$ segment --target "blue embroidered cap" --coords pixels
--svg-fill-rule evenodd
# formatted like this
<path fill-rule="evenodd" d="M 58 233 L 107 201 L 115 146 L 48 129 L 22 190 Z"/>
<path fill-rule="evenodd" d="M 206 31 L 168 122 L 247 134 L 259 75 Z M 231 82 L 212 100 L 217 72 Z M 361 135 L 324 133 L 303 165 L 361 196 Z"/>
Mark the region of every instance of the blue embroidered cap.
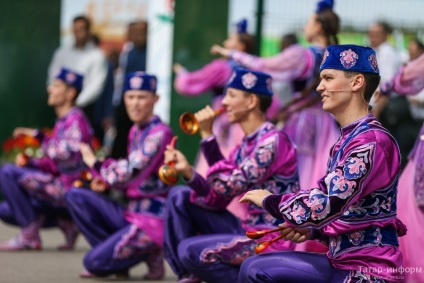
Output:
<path fill-rule="evenodd" d="M 66 84 L 75 88 L 79 91 L 81 91 L 83 86 L 83 76 L 80 74 L 70 70 L 66 68 L 61 68 L 60 70 L 55 77 L 55 79 L 63 80 Z"/>
<path fill-rule="evenodd" d="M 238 22 L 237 22 L 236 26 L 237 30 L 237 33 L 247 33 L 247 28 L 248 24 L 247 19 L 243 18 L 243 19 Z"/>
<path fill-rule="evenodd" d="M 235 68 L 227 84 L 227 88 L 232 88 L 241 90 L 256 94 L 271 96 L 273 96 L 272 85 L 272 77 L 265 73 L 250 70 L 239 68 Z"/>
<path fill-rule="evenodd" d="M 332 0 L 321 0 L 317 3 L 316 12 L 317 13 L 319 13 L 327 9 L 333 9 L 334 3 L 334 1 Z"/>
<path fill-rule="evenodd" d="M 334 69 L 346 71 L 351 71 L 355 72 L 368 73 L 379 74 L 378 65 L 375 52 L 372 48 L 354 45 L 331 45 L 325 50 L 320 68 L 320 72 L 325 69 Z"/>
<path fill-rule="evenodd" d="M 150 91 L 156 94 L 157 80 L 156 76 L 152 75 L 139 71 L 137 72 L 129 73 L 126 77 L 124 87 L 124 91 L 133 90 L 141 90 Z"/>

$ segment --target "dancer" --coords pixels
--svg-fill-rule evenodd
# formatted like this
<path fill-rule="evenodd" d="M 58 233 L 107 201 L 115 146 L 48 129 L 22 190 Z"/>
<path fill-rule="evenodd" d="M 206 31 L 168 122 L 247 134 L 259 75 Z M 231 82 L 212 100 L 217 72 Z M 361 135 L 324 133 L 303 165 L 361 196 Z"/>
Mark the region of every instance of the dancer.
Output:
<path fill-rule="evenodd" d="M 66 243 L 59 249 L 73 249 L 78 233 L 78 228 L 71 219 L 65 204 L 64 194 L 80 176 L 82 170 L 87 168 L 83 163 L 79 149 L 80 144 L 90 142 L 92 135 L 92 130 L 88 120 L 80 109 L 75 106 L 75 102 L 82 88 L 83 82 L 83 77 L 77 73 L 68 69 L 62 68 L 48 88 L 48 105 L 54 108 L 57 118 L 52 134 L 48 136 L 39 130 L 27 128 L 15 128 L 13 136 L 27 135 L 36 137 L 40 142 L 45 156 L 41 158 L 26 158 L 21 154 L 17 156 L 16 165 L 10 164 L 4 165 L 0 172 L 0 187 L 5 201 L 0 204 L 0 218 L 6 222 L 20 226 L 21 230 L 17 236 L 0 245 L 0 250 L 41 249 L 42 244 L 39 232 L 41 227 L 59 226 L 65 234 Z"/>
<path fill-rule="evenodd" d="M 329 243 L 329 252 L 325 255 L 296 252 L 275 253 L 252 257 L 243 262 L 238 282 L 404 282 L 398 268 L 402 265 L 402 254 L 398 247 L 398 236 L 404 236 L 407 228 L 396 216 L 396 201 L 400 162 L 399 149 L 394 139 L 369 112 L 369 101 L 379 83 L 380 79 L 375 53 L 371 48 L 352 45 L 333 45 L 326 49 L 320 69 L 321 81 L 317 89 L 321 94 L 324 110 L 333 114 L 341 127 L 341 136 L 332 148 L 326 174 L 313 189 L 292 194 L 275 195 L 265 190 L 248 191 L 240 201 L 254 203 L 265 208 L 269 213 L 285 221 L 283 233 L 286 240 L 298 242 L 308 239 L 321 239 Z"/>
<path fill-rule="evenodd" d="M 233 150 L 228 158 L 224 158 L 212 130 L 215 115 L 211 107 L 207 107 L 194 115 L 198 121 L 202 138 L 201 149 L 211 166 L 205 179 L 193 170 L 182 153 L 169 147 L 165 153 L 165 162 L 175 161 L 175 169 L 182 174 L 187 181 L 188 186 L 178 186 L 172 189 L 167 201 L 165 245 L 165 257 L 179 278 L 179 282 L 200 282 L 200 279 L 209 282 L 228 282 L 237 280 L 240 263 L 247 257 L 252 255 L 255 242 L 246 238 L 244 229 L 251 230 L 259 230 L 267 228 L 275 228 L 280 222 L 254 205 L 243 205 L 244 213 L 251 215 L 242 222 L 225 209 L 231 200 L 246 191 L 261 188 L 268 188 L 278 193 L 294 192 L 299 190 L 295 150 L 288 137 L 271 123 L 266 121 L 265 114 L 272 101 L 271 77 L 264 73 L 240 69 L 235 69 L 227 85 L 227 92 L 222 102 L 227 111 L 229 122 L 239 124 L 245 134 L 242 143 Z M 274 246 L 274 249 L 293 249 L 294 245 L 288 242 Z"/>
<path fill-rule="evenodd" d="M 101 191 L 105 189 L 102 183 L 116 189 L 125 191 L 129 202 L 125 209 L 119 204 L 91 190 L 78 189 L 74 188 L 67 192 L 66 198 L 71 214 L 92 248 L 85 256 L 84 263 L 86 270 L 79 275 L 83 277 L 106 276 L 114 274 L 127 277 L 129 269 L 142 261 L 146 261 L 149 271 L 144 279 L 160 279 L 164 277 L 163 255 L 162 250 L 164 229 L 163 220 L 165 201 L 169 188 L 158 178 L 158 169 L 162 164 L 165 147 L 172 139 L 172 130 L 153 114 L 153 109 L 159 97 L 156 93 L 157 77 L 141 72 L 127 74 L 125 85 L 124 101 L 129 115 L 134 124 L 130 131 L 128 139 L 128 158 L 116 160 L 110 158 L 103 162 L 97 161 L 94 154 L 88 146 L 81 146 L 81 152 L 85 163 L 100 175 L 95 180 L 95 191 Z"/>

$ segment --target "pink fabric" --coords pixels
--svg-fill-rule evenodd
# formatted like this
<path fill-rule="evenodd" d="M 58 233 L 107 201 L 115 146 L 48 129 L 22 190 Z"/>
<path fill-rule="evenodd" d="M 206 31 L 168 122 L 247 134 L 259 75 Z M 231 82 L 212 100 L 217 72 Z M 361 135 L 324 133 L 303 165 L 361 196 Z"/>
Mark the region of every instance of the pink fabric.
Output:
<path fill-rule="evenodd" d="M 190 96 L 199 96 L 204 92 L 216 87 L 217 88 L 223 88 L 226 84 L 226 83 L 232 72 L 230 64 L 226 60 L 220 59 L 216 59 L 202 68 L 198 70 L 193 72 L 189 72 L 185 71 L 177 74 L 176 78 L 174 82 L 174 87 L 180 94 Z"/>
<path fill-rule="evenodd" d="M 259 57 L 235 50 L 231 54 L 231 59 L 235 60 L 238 63 L 247 68 L 264 72 L 269 74 L 277 81 L 290 81 L 301 78 L 306 78 L 312 71 L 313 67 L 312 60 L 313 56 L 308 49 L 297 44 L 289 47 L 282 52 L 272 57 L 266 58 Z"/>
<path fill-rule="evenodd" d="M 164 219 L 150 215 L 145 214 L 133 213 L 125 212 L 125 219 L 130 222 L 134 224 L 142 230 L 150 237 L 151 241 L 161 248 L 163 247 L 164 231 Z"/>
<path fill-rule="evenodd" d="M 400 249 L 403 254 L 403 266 L 411 268 L 412 267 L 422 268 L 423 271 L 419 273 L 405 273 L 406 278 L 409 283 L 417 283 L 424 282 L 424 262 L 422 252 L 424 249 L 424 211 L 417 206 L 414 191 L 415 162 L 411 159 L 402 174 L 399 181 L 397 205 L 398 207 L 398 216 L 408 229 L 406 236 L 399 239 L 400 245 Z"/>
<path fill-rule="evenodd" d="M 400 237 L 405 235 L 406 231 L 405 225 L 396 217 L 394 206 L 395 196 L 390 197 L 387 195 L 395 193 L 400 165 L 399 151 L 397 145 L 371 114 L 364 117 L 341 129 L 341 137 L 334 146 L 330 155 L 335 160 L 334 167 L 329 166 L 326 174 L 318 183 L 318 188 L 300 192 L 296 194 L 282 194 L 279 207 L 281 215 L 287 223 L 302 227 L 317 228 L 324 235 L 328 237 L 335 237 L 372 226 L 383 227 L 393 227 Z M 328 255 L 334 267 L 349 270 L 358 270 L 362 267 L 376 268 L 380 267 L 382 271 L 378 275 L 374 270 L 370 270 L 366 273 L 396 282 L 402 282 L 394 277 L 401 275 L 388 267 L 400 267 L 402 263 L 402 255 L 397 247 L 380 245 L 375 247 L 365 247 L 352 251 L 347 251 L 333 258 Z M 376 190 L 388 190 L 383 195 L 385 199 L 376 199 L 380 196 Z M 357 132 L 362 129 L 356 137 L 350 135 Z M 341 153 L 336 159 L 336 151 Z M 368 210 L 372 211 L 372 217 L 368 214 Z M 360 216 L 349 217 L 353 213 Z M 343 142 L 350 139 L 347 145 Z M 268 197 L 264 202 L 266 206 Z"/>

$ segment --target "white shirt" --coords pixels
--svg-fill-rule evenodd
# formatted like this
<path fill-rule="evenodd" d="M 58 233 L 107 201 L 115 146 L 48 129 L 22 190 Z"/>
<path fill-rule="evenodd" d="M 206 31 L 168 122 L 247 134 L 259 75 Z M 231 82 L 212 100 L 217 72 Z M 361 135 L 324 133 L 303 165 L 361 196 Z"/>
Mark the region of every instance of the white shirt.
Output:
<path fill-rule="evenodd" d="M 385 81 L 391 79 L 396 73 L 402 65 L 401 54 L 397 52 L 395 48 L 391 46 L 388 42 L 385 42 L 373 49 L 375 50 L 379 69 L 381 78 L 381 81 Z"/>
<path fill-rule="evenodd" d="M 83 48 L 75 48 L 75 46 L 64 46 L 57 49 L 54 54 L 48 70 L 48 83 L 52 82 L 55 76 L 60 70 L 63 67 L 68 68 L 84 76 L 83 83 L 83 88 L 77 99 L 76 104 L 81 107 L 84 107 L 96 101 L 103 90 L 104 85 L 107 73 L 107 62 L 104 54 L 102 50 L 90 42 Z"/>

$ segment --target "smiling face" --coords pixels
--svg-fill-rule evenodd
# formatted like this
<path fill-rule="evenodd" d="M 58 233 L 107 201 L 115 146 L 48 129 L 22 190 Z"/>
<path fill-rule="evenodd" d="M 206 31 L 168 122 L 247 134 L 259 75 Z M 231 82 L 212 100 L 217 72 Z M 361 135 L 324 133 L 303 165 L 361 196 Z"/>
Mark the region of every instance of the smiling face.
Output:
<path fill-rule="evenodd" d="M 243 120 L 244 120 L 250 111 L 250 109 L 253 109 L 252 105 L 256 102 L 252 100 L 255 99 L 255 95 L 250 94 L 246 94 L 246 92 L 238 89 L 232 88 L 228 88 L 225 96 L 223 100 L 222 99 L 222 104 L 226 109 L 230 123 L 238 123 Z"/>
<path fill-rule="evenodd" d="M 339 70 L 331 69 L 323 69 L 320 74 L 321 80 L 319 85 L 316 90 L 321 93 L 321 96 L 324 110 L 335 115 L 345 110 L 352 100 L 352 78 L 347 78 L 344 72 Z"/>
<path fill-rule="evenodd" d="M 158 101 L 159 97 L 155 94 L 153 92 L 141 90 L 130 90 L 125 92 L 124 96 L 124 100 L 127 112 L 129 117 L 131 121 L 139 125 L 146 124 L 153 115 L 154 104 Z"/>

